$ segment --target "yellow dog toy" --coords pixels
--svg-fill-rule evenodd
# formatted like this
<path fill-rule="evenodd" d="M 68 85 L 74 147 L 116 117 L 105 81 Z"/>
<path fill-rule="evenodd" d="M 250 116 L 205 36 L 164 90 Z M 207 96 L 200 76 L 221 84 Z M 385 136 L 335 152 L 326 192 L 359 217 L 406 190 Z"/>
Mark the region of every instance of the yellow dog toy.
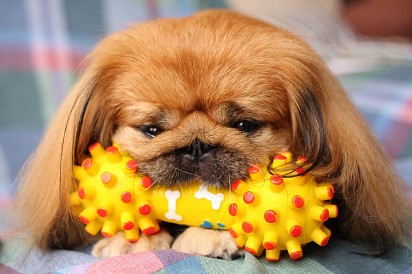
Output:
<path fill-rule="evenodd" d="M 296 168 L 292 174 L 283 167 L 292 164 L 292 155 L 288 152 L 276 156 L 271 164 L 269 170 L 276 170 L 276 173 L 269 173 L 268 168 L 253 164 L 249 169 L 250 178 L 245 181 L 239 180 L 233 182 L 231 192 L 198 183 L 183 189 L 178 187 L 170 188 L 156 187 L 148 176 L 136 173 L 139 165 L 128 154 L 115 145 L 104 150 L 101 144 L 97 143 L 89 147 L 91 157 L 84 160 L 81 166 L 74 166 L 74 175 L 78 183 L 78 191 L 71 193 L 70 202 L 77 210 L 80 220 L 86 225 L 85 230 L 94 236 L 100 231 L 106 237 L 110 237 L 118 230 L 124 230 L 126 239 L 131 242 L 139 241 L 139 231 L 145 234 L 153 234 L 159 231 L 158 220 L 192 226 L 225 230 L 229 230 L 239 247 L 244 247 L 246 251 L 258 256 L 266 249 L 266 260 L 277 261 L 282 250 L 287 250 L 292 260 L 304 257 L 301 246 L 312 241 L 323 247 L 327 244 L 331 234 L 330 230 L 323 225 L 326 220 L 337 217 L 338 211 L 337 206 L 329 203 L 333 197 L 334 189 L 331 183 L 317 184 L 314 178 L 301 167 Z M 301 156 L 296 163 L 300 167 L 305 160 Z"/>

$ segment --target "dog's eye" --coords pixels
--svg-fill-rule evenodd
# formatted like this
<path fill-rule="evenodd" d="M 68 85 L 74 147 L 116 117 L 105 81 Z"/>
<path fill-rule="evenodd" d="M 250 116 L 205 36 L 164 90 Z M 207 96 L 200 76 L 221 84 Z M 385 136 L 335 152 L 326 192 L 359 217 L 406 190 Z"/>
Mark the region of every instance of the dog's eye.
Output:
<path fill-rule="evenodd" d="M 245 133 L 245 134 L 249 134 L 254 132 L 260 128 L 261 126 L 261 124 L 259 122 L 251 120 L 242 120 L 236 122 L 231 125 L 232 127 L 237 129 Z"/>
<path fill-rule="evenodd" d="M 146 135 L 151 138 L 153 138 L 160 134 L 163 130 L 157 126 L 153 125 L 144 125 L 146 126 L 141 126 L 139 129 Z"/>

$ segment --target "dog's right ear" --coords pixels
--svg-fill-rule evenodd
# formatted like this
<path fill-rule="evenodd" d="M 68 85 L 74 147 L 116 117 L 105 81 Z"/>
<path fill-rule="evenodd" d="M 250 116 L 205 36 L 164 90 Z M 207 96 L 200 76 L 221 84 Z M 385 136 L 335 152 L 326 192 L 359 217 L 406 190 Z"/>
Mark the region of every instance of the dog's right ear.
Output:
<path fill-rule="evenodd" d="M 85 71 L 59 110 L 49 127 L 36 151 L 26 163 L 19 176 L 19 187 L 14 200 L 14 208 L 19 230 L 27 232 L 32 244 L 43 247 L 69 248 L 87 241 L 88 237 L 84 231 L 83 225 L 72 213 L 68 200 L 68 194 L 75 190 L 75 182 L 72 171 L 74 163 L 84 157 L 87 146 L 95 136 L 97 128 L 90 124 L 97 119 L 91 113 L 90 108 L 96 105 L 95 91 L 101 69 L 93 65 L 93 61 Z M 88 131 L 84 127 L 89 127 Z"/>

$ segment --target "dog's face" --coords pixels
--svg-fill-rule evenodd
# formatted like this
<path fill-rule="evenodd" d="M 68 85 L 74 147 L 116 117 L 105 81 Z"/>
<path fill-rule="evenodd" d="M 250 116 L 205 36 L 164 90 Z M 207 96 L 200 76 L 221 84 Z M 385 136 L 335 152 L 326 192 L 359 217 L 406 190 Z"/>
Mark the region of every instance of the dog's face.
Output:
<path fill-rule="evenodd" d="M 197 179 L 209 184 L 227 188 L 234 179 L 244 177 L 249 164 L 257 162 L 267 163 L 270 156 L 277 152 L 287 149 L 290 138 L 290 126 L 288 122 L 287 100 L 278 79 L 273 79 L 270 69 L 262 67 L 250 51 L 246 56 L 233 56 L 233 50 L 222 54 L 217 54 L 212 46 L 209 50 L 198 51 L 194 49 L 169 46 L 167 54 L 146 55 L 147 63 L 140 67 L 128 60 L 124 61 L 127 68 L 120 79 L 114 81 L 114 86 L 123 88 L 114 88 L 112 95 L 114 100 L 122 103 L 115 118 L 117 127 L 113 139 L 139 161 L 141 171 L 151 176 L 154 181 L 161 184 L 180 184 Z"/>
<path fill-rule="evenodd" d="M 165 185 L 181 185 L 197 179 L 219 187 L 229 187 L 232 181 L 245 176 L 248 166 L 253 163 L 267 164 L 273 155 L 291 148 L 292 140 L 292 131 L 290 90 L 300 85 L 303 79 L 310 79 L 308 68 L 302 65 L 292 48 L 306 48 L 296 38 L 272 27 L 265 29 L 263 24 L 255 22 L 229 30 L 210 23 L 211 19 L 205 16 L 204 20 L 194 20 L 180 21 L 177 29 L 172 21 L 140 26 L 106 40 L 98 51 L 93 64 L 99 63 L 101 72 L 94 93 L 100 103 L 90 110 L 95 112 L 98 107 L 104 117 L 99 117 L 108 127 L 99 129 L 98 138 L 109 128 L 113 135 L 112 139 L 130 153 L 139 163 L 140 171 L 150 176 L 155 183 Z M 304 88 L 312 86 L 309 81 Z M 282 43 L 274 42 L 283 39 Z"/>

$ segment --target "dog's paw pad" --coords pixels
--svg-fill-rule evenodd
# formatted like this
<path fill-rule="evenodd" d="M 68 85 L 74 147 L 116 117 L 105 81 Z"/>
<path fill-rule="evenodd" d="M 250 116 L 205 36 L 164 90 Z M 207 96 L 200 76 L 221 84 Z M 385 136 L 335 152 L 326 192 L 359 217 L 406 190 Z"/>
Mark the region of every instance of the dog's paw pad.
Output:
<path fill-rule="evenodd" d="M 128 242 L 125 238 L 124 233 L 120 232 L 109 238 L 104 238 L 98 241 L 93 247 L 92 251 L 92 255 L 97 258 L 108 258 L 122 255 L 126 254 L 131 253 L 132 244 Z"/>
<path fill-rule="evenodd" d="M 196 227 L 190 227 L 177 238 L 172 247 L 172 249 L 185 253 L 215 258 L 230 260 L 237 258 L 244 255 L 244 251 L 238 248 L 235 242 L 228 231 L 222 231 L 207 229 Z"/>
<path fill-rule="evenodd" d="M 153 235 L 149 235 L 141 234 L 139 239 L 136 243 L 131 243 L 126 240 L 123 232 L 116 233 L 113 237 L 107 238 L 102 239 L 95 244 L 92 251 L 92 255 L 98 258 L 108 258 L 136 252 L 141 252 L 149 250 L 169 249 L 172 241 L 172 237 L 168 233 L 164 231 L 160 231 L 159 233 Z"/>

